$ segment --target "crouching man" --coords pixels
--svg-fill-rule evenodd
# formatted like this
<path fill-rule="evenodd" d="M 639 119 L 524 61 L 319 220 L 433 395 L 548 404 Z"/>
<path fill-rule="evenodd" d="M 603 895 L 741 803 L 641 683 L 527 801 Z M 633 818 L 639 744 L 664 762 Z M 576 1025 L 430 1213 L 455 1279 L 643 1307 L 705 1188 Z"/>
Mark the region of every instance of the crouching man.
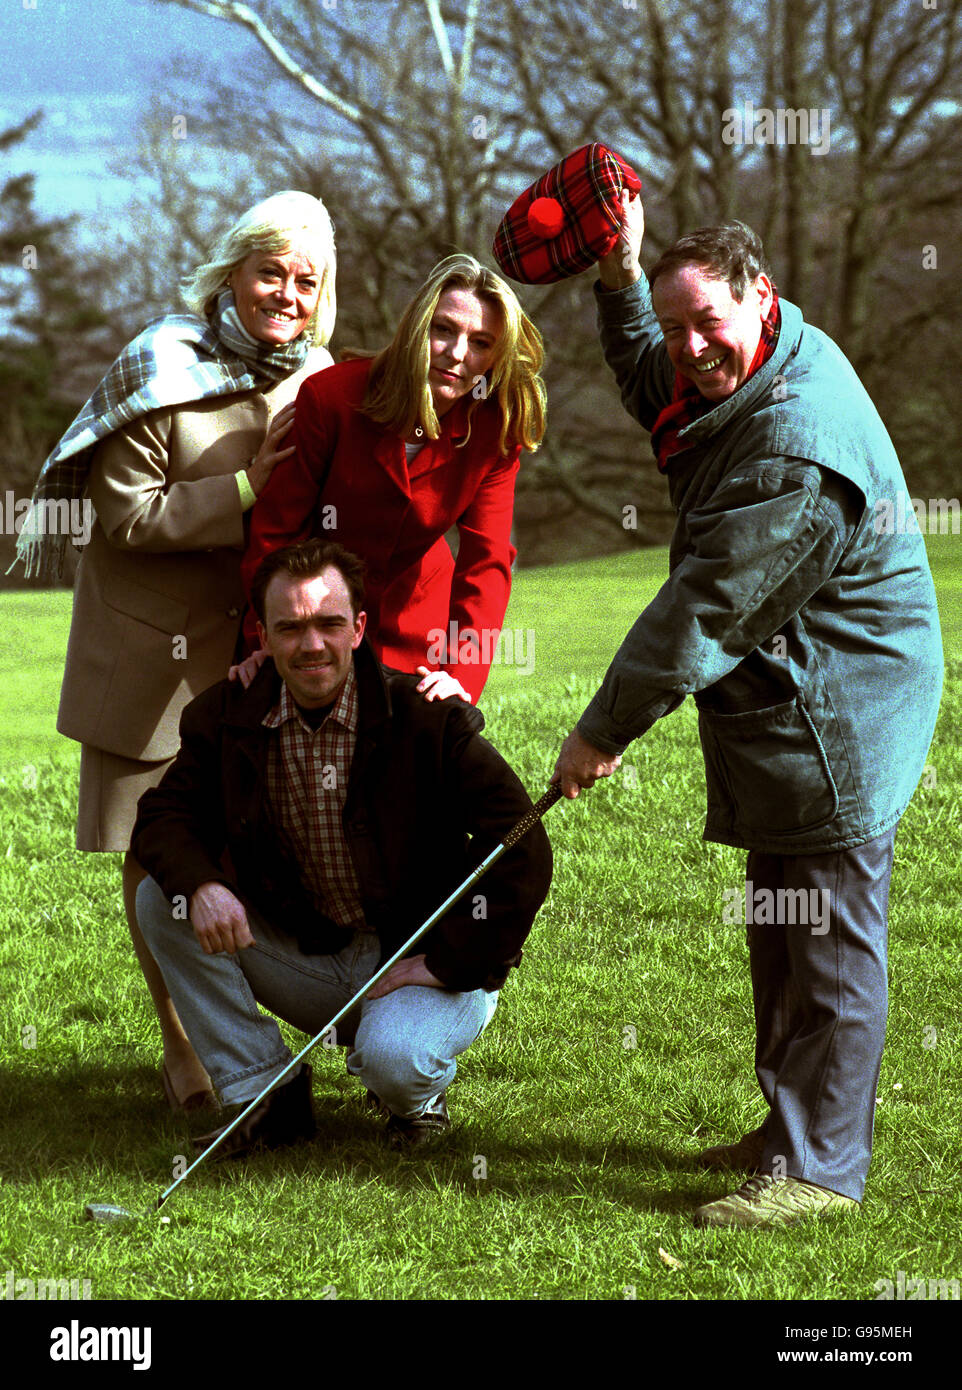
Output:
<path fill-rule="evenodd" d="M 257 1009 L 257 1002 L 308 1034 L 321 1030 L 532 806 L 516 775 L 479 732 L 485 721 L 475 708 L 456 698 L 428 702 L 417 692 L 418 678 L 383 668 L 364 639 L 363 563 L 336 544 L 315 540 L 274 551 L 262 563 L 251 589 L 262 644 L 271 655 L 247 689 L 227 679 L 195 698 L 182 715 L 180 752 L 159 786 L 141 798 L 132 849 L 150 876 L 138 890 L 138 918 L 186 1030 L 224 1105 L 249 1104 L 292 1060 L 275 1021 Z M 486 1027 L 551 881 L 551 850 L 540 822 L 506 853 L 344 1020 L 338 1041 L 350 1041 L 347 1066 L 389 1113 L 386 1136 L 397 1147 L 414 1147 L 450 1125 L 445 1098 L 460 1055 Z M 227 1157 L 312 1137 L 311 1069 L 304 1065 L 263 1100 L 217 1151 Z M 220 1130 L 196 1142 L 206 1148 Z"/>

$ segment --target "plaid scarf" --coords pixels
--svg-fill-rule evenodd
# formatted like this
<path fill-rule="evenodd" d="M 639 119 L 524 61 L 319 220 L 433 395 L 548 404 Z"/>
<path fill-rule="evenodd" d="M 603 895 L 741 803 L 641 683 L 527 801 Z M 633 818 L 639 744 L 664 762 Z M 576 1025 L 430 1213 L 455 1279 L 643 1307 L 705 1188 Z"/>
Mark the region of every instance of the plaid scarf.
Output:
<path fill-rule="evenodd" d="M 62 575 L 67 535 L 57 533 L 58 502 L 80 499 L 85 489 L 95 446 L 112 433 L 154 410 L 243 391 L 288 376 L 303 365 L 310 346 L 303 334 L 291 343 L 274 346 L 253 338 L 241 324 L 230 288 L 220 292 L 208 319 L 190 314 L 169 314 L 154 320 L 124 349 L 43 464 L 18 536 L 17 553 L 9 571 L 22 560 L 26 576 L 55 581 Z"/>
<path fill-rule="evenodd" d="M 688 425 L 704 415 L 718 403 L 702 396 L 695 383 L 676 371 L 674 383 L 672 402 L 659 413 L 651 432 L 651 444 L 656 456 L 659 471 L 665 472 L 672 456 L 689 446 L 679 444 L 678 435 Z M 760 339 L 745 379 L 746 382 L 772 355 L 778 340 L 779 322 L 778 294 L 773 289 L 773 301 L 768 315 L 761 325 Z"/>

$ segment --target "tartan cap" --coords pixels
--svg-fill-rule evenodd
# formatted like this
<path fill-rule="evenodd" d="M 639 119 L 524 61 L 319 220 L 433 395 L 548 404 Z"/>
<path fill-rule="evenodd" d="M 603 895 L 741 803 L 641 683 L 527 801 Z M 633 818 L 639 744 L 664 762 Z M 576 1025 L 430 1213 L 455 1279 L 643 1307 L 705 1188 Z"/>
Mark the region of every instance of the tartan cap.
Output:
<path fill-rule="evenodd" d="M 614 151 L 597 142 L 581 147 L 545 173 L 517 198 L 500 223 L 493 245 L 493 256 L 505 274 L 520 282 L 533 284 L 553 282 L 582 272 L 615 247 L 621 222 L 620 195 L 624 187 L 634 194 L 641 190 L 641 179 Z"/>

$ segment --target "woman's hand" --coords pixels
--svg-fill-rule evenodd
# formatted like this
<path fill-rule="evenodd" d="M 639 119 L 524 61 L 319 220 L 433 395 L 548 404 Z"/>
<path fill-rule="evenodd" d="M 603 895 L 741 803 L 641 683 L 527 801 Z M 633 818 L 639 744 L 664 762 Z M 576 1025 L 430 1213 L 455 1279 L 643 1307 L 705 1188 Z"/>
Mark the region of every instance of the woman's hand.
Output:
<path fill-rule="evenodd" d="M 467 703 L 471 703 L 471 697 L 461 684 L 453 677 L 444 671 L 432 671 L 424 666 L 419 666 L 416 673 L 424 678 L 417 687 L 418 692 L 424 694 L 426 701 L 431 701 L 445 698 L 452 695 L 456 695 Z"/>
<path fill-rule="evenodd" d="M 242 662 L 229 668 L 228 680 L 239 680 L 244 690 L 248 689 L 260 667 L 268 657 L 269 653 L 263 648 L 255 651 Z"/>
<path fill-rule="evenodd" d="M 294 452 L 294 445 L 282 449 L 277 446 L 288 433 L 294 423 L 295 403 L 291 402 L 280 410 L 273 419 L 268 429 L 263 443 L 247 470 L 248 479 L 255 494 L 259 495 L 267 483 L 276 464 Z"/>

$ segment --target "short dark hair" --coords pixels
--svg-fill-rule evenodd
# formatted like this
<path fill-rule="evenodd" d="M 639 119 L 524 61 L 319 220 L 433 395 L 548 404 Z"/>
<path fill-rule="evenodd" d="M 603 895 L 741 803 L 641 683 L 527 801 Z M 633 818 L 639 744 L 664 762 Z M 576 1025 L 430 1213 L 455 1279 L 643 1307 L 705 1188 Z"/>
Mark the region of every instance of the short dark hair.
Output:
<path fill-rule="evenodd" d="M 692 263 L 707 271 L 711 278 L 727 281 L 734 300 L 741 302 L 746 292 L 761 273 L 771 277 L 761 238 L 748 226 L 739 220 L 727 223 L 698 228 L 682 237 L 665 250 L 648 272 L 649 287 L 653 287 L 658 277 Z"/>
<path fill-rule="evenodd" d="M 285 572 L 294 579 L 311 579 L 319 577 L 327 567 L 334 567 L 340 572 L 349 591 L 352 613 L 355 619 L 363 607 L 364 597 L 365 565 L 362 559 L 336 542 L 313 538 L 304 542 L 279 548 L 271 552 L 260 562 L 251 582 L 251 604 L 260 623 L 266 626 L 265 611 L 265 596 L 269 583 L 276 574 Z"/>

